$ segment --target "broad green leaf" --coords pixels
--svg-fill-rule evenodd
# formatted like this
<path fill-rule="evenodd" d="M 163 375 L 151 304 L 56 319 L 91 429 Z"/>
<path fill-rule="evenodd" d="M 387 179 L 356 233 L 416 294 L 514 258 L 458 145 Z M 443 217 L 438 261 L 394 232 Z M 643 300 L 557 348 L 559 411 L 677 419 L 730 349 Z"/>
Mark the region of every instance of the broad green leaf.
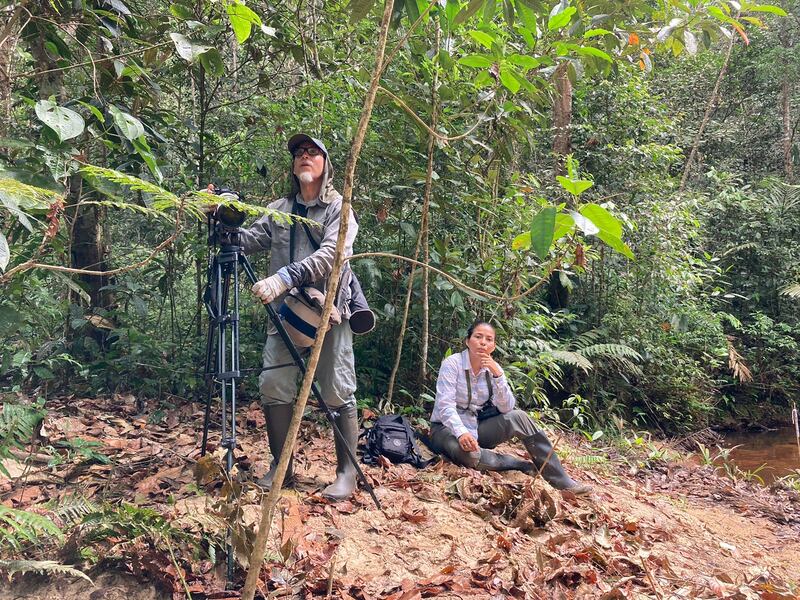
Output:
<path fill-rule="evenodd" d="M 358 22 L 368 14 L 375 2 L 375 0 L 351 0 L 349 5 L 351 13 L 351 23 L 354 24 Z"/>
<path fill-rule="evenodd" d="M 612 32 L 608 30 L 600 28 L 596 28 L 594 29 L 590 29 L 585 32 L 583 37 L 586 39 L 597 36 L 612 34 Z"/>
<path fill-rule="evenodd" d="M 122 111 L 113 105 L 109 105 L 109 109 L 114 119 L 115 124 L 125 138 L 129 140 L 134 140 L 144 135 L 144 128 L 141 122 L 136 118 Z"/>
<path fill-rule="evenodd" d="M 608 232 L 618 238 L 622 238 L 622 226 L 621 222 L 603 207 L 592 203 L 580 207 L 579 212 L 584 216 L 589 219 L 602 231 Z"/>
<path fill-rule="evenodd" d="M 540 65 L 540 61 L 532 56 L 525 55 L 514 53 L 506 57 L 507 61 L 515 65 L 523 68 L 527 70 L 535 68 Z"/>
<path fill-rule="evenodd" d="M 689 55 L 694 56 L 697 52 L 698 47 L 698 43 L 696 38 L 692 32 L 688 30 L 684 30 L 684 43 L 687 51 Z"/>
<path fill-rule="evenodd" d="M 577 179 L 572 179 L 562 176 L 557 176 L 557 180 L 564 189 L 574 196 L 578 196 L 592 186 L 593 182 L 589 180 Z"/>
<path fill-rule="evenodd" d="M 496 9 L 496 0 L 485 0 L 483 11 L 483 18 L 482 20 L 484 24 L 488 24 L 492 22 Z"/>
<path fill-rule="evenodd" d="M 509 29 L 514 28 L 515 14 L 514 4 L 509 0 L 503 0 L 503 10 L 504 18 Z"/>
<path fill-rule="evenodd" d="M 764 12 L 774 14 L 779 16 L 786 17 L 787 13 L 781 8 L 777 6 L 771 5 L 747 5 L 747 11 L 760 12 Z"/>
<path fill-rule="evenodd" d="M 484 4 L 485 0 L 470 0 L 470 1 L 466 8 L 461 9 L 461 10 L 455 18 L 453 22 L 454 25 L 459 25 L 463 23 L 475 14 Z"/>
<path fill-rule="evenodd" d="M 597 235 L 601 230 L 589 219 L 575 211 L 570 211 L 570 214 L 574 220 L 578 228 L 586 235 Z"/>
<path fill-rule="evenodd" d="M 577 10 L 575 6 L 569 6 L 562 11 L 550 17 L 548 21 L 548 30 L 557 30 L 562 28 L 569 24 L 571 18 Z"/>
<path fill-rule="evenodd" d="M 506 88 L 514 94 L 518 92 L 521 86 L 521 84 L 513 68 L 508 65 L 503 65 L 500 69 L 500 81 Z"/>
<path fill-rule="evenodd" d="M 175 32 L 171 32 L 170 36 L 174 43 L 178 54 L 185 60 L 192 63 L 202 54 L 210 49 L 210 47 L 195 43 L 185 36 Z"/>
<path fill-rule="evenodd" d="M 250 37 L 253 25 L 259 27 L 263 24 L 260 18 L 252 9 L 239 2 L 231 2 L 226 8 L 231 24 L 239 44 L 243 43 Z"/>
<path fill-rule="evenodd" d="M 58 106 L 56 103 L 49 100 L 39 100 L 35 106 L 35 111 L 39 119 L 56 133 L 60 141 L 64 141 L 78 136 L 84 131 L 85 123 L 81 115 L 69 109 Z"/>
<path fill-rule="evenodd" d="M 740 17 L 742 21 L 745 21 L 754 25 L 760 28 L 766 27 L 763 21 L 762 20 L 755 17 L 747 16 L 742 16 L 744 17 Z"/>
<path fill-rule="evenodd" d="M 216 48 L 213 48 L 208 51 L 200 55 L 201 64 L 206 72 L 215 77 L 221 77 L 224 73 L 224 65 L 219 52 Z"/>
<path fill-rule="evenodd" d="M 673 18 L 668 25 L 660 29 L 656 37 L 659 42 L 664 42 L 673 32 L 677 27 L 683 23 L 682 19 L 678 18 Z M 716 7 L 709 7 L 709 11 L 710 9 Z"/>
<path fill-rule="evenodd" d="M 447 19 L 448 24 L 452 25 L 456 17 L 459 13 L 460 9 L 460 4 L 458 0 L 447 0 L 445 11 L 445 15 Z"/>
<path fill-rule="evenodd" d="M 182 4 L 176 3 L 170 4 L 170 11 L 176 18 L 184 20 L 189 20 L 194 19 L 194 14 L 190 8 Z"/>
<path fill-rule="evenodd" d="M 458 61 L 458 63 L 470 67 L 487 68 L 491 66 L 493 62 L 488 56 L 479 54 L 472 54 L 461 58 Z"/>
<path fill-rule="evenodd" d="M 575 222 L 571 215 L 563 213 L 557 213 L 556 218 L 555 229 L 553 239 L 558 240 L 569 233 L 571 233 L 575 226 Z"/>
<path fill-rule="evenodd" d="M 450 305 L 455 308 L 463 308 L 463 300 L 460 293 L 455 289 L 451 294 L 450 301 Z"/>
<path fill-rule="evenodd" d="M 7 266 L 10 260 L 10 249 L 7 240 L 1 231 L 0 233 L 0 270 L 5 272 Z"/>
<path fill-rule="evenodd" d="M 512 250 L 529 250 L 531 243 L 531 233 L 532 232 L 528 231 L 523 233 L 516 236 L 512 242 Z"/>
<path fill-rule="evenodd" d="M 577 53 L 586 56 L 590 56 L 599 58 L 608 62 L 613 62 L 611 56 L 607 53 L 597 48 L 589 46 L 578 46 L 576 49 Z"/>
<path fill-rule="evenodd" d="M 741 27 L 740 23 L 726 14 L 719 8 L 715 6 L 708 6 L 707 9 L 710 14 L 719 20 L 736 26 Z"/>
<path fill-rule="evenodd" d="M 102 112 L 98 108 L 91 104 L 82 101 L 78 101 L 81 105 L 88 109 L 98 120 L 101 124 L 105 122 L 105 118 Z"/>
<path fill-rule="evenodd" d="M 491 49 L 494 38 L 493 36 L 485 32 L 477 30 L 472 30 L 468 33 L 474 40 L 488 49 Z"/>
<path fill-rule="evenodd" d="M 537 17 L 536 12 L 529 7 L 524 1 L 516 1 L 515 6 L 518 14 L 521 18 L 524 28 L 519 28 L 527 30 L 529 35 L 537 30 Z"/>
<path fill-rule="evenodd" d="M 622 254 L 630 259 L 634 259 L 634 255 L 630 248 L 618 237 L 606 231 L 600 231 L 596 236 L 616 251 Z"/>
<path fill-rule="evenodd" d="M 533 219 L 531 224 L 530 239 L 530 245 L 537 256 L 542 260 L 546 258 L 552 245 L 555 228 L 556 210 L 554 206 L 548 206 L 541 209 Z"/>
<path fill-rule="evenodd" d="M 149 146 L 146 141 L 145 137 L 142 136 L 132 141 L 133 145 L 138 153 L 145 162 L 158 183 L 161 183 L 163 179 L 163 175 L 158 166 Z"/>
<path fill-rule="evenodd" d="M 409 19 L 413 24 L 420 16 L 420 11 L 416 0 L 405 0 L 405 5 L 406 11 Z M 396 3 L 402 0 L 395 0 Z"/>

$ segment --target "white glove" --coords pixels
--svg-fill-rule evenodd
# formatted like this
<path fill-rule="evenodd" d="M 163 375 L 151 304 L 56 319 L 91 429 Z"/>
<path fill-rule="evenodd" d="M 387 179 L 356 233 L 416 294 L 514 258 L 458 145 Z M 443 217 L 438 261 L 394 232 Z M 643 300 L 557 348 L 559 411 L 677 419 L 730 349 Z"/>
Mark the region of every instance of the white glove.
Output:
<path fill-rule="evenodd" d="M 271 302 L 276 298 L 289 289 L 289 288 L 280 275 L 276 274 L 259 281 L 253 285 L 252 290 L 255 295 L 265 304 Z"/>

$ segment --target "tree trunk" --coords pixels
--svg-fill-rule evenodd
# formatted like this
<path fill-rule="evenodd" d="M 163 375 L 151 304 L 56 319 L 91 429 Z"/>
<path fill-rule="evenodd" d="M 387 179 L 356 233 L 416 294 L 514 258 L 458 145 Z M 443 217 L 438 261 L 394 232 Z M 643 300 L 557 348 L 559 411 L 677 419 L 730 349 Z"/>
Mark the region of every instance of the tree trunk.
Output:
<path fill-rule="evenodd" d="M 554 73 L 555 95 L 553 106 L 553 124 L 554 134 L 552 150 L 555 156 L 555 172 L 559 175 L 564 173 L 564 159 L 571 151 L 571 134 L 570 130 L 572 117 L 572 84 L 568 75 L 569 62 L 562 62 Z"/>
<path fill-rule="evenodd" d="M 429 244 L 429 214 L 433 180 L 432 176 L 435 145 L 435 137 L 429 133 L 427 168 L 422 211 L 421 228 L 421 241 L 423 256 L 423 262 L 427 265 L 430 259 Z M 420 388 L 424 387 L 427 377 L 427 361 L 428 355 L 430 310 L 429 305 L 429 286 L 430 278 L 428 269 L 423 269 L 422 296 L 422 316 L 421 353 L 419 373 L 418 379 Z M 434 69 L 431 86 L 431 129 L 436 130 L 438 115 L 438 62 Z M 438 55 L 441 42 L 441 31 L 438 20 L 435 20 L 435 50 Z"/>
<path fill-rule="evenodd" d="M 82 193 L 82 178 L 78 173 L 69 177 L 68 205 L 74 206 L 72 227 L 71 260 L 71 266 L 76 269 L 99 270 L 108 270 L 107 260 L 109 248 L 104 231 L 104 225 L 106 218 L 106 211 L 105 207 L 93 204 L 80 204 Z M 111 297 L 107 290 L 101 289 L 109 284 L 108 276 L 83 275 L 78 278 L 83 282 L 90 299 L 90 307 L 95 308 L 106 308 L 110 305 Z"/>
<path fill-rule="evenodd" d="M 0 137 L 6 137 L 9 133 L 9 126 L 11 122 L 11 108 L 13 59 L 19 38 L 19 30 L 21 26 L 21 17 L 25 3 L 21 3 L 14 11 L 5 22 L 0 30 Z"/>
<path fill-rule="evenodd" d="M 792 95 L 791 84 L 788 77 L 784 76 L 782 83 L 780 101 L 782 121 L 783 164 L 785 177 L 788 183 L 793 183 L 792 134 L 791 95 Z"/>
<path fill-rule="evenodd" d="M 715 85 L 707 102 L 705 112 L 685 165 L 680 184 L 679 189 L 682 192 L 685 188 L 692 165 L 698 152 L 704 131 L 710 120 L 718 99 L 721 84 L 727 72 L 729 65 L 735 38 L 732 33 L 723 64 L 718 75 Z"/>
<path fill-rule="evenodd" d="M 572 83 L 569 78 L 568 73 L 569 63 L 564 62 L 559 65 L 554 74 L 555 94 L 553 105 L 553 125 L 554 133 L 552 149 L 555 158 L 554 171 L 556 175 L 563 175 L 565 171 L 565 160 L 571 149 L 572 91 Z M 562 284 L 559 271 L 555 271 L 549 276 L 547 295 L 547 302 L 554 311 L 567 307 L 569 302 L 569 290 Z"/>
<path fill-rule="evenodd" d="M 106 208 L 96 205 L 80 205 L 83 194 L 83 180 L 81 175 L 77 173 L 67 177 L 65 184 L 67 189 L 67 216 L 71 219 L 70 242 L 70 266 L 77 269 L 106 270 L 109 247 L 104 226 L 106 215 Z M 25 36 L 31 53 L 36 59 L 36 70 L 42 73 L 36 77 L 39 98 L 44 99 L 55 96 L 61 104 L 69 100 L 64 85 L 64 71 L 56 70 L 59 65 L 51 59 L 44 45 L 46 37 L 42 34 Z M 108 276 L 84 275 L 78 278 L 84 283 L 90 300 L 90 308 L 108 308 L 113 297 L 105 290 L 101 289 L 109 284 Z M 55 10 L 48 0 L 40 0 L 39 12 L 61 22 L 75 17 L 70 10 Z M 84 156 L 89 153 L 84 147 Z"/>
<path fill-rule="evenodd" d="M 780 106 L 782 126 L 782 153 L 784 173 L 787 182 L 791 184 L 794 178 L 792 150 L 794 129 L 793 131 L 791 105 L 793 92 L 792 75 L 789 71 L 790 67 L 784 61 L 780 98 Z M 784 49 L 784 56 L 789 56 L 792 51 L 793 41 L 788 20 L 783 18 L 779 35 L 780 46 Z"/>

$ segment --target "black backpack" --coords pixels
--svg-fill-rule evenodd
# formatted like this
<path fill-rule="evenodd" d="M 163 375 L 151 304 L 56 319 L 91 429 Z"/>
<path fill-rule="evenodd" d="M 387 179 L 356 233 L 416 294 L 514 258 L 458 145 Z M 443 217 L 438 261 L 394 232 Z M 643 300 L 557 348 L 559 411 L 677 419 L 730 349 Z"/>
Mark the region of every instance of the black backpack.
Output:
<path fill-rule="evenodd" d="M 426 467 L 435 461 L 437 457 L 424 461 L 419 451 L 415 437 L 415 433 L 409 422 L 403 415 L 385 415 L 378 418 L 373 426 L 362 434 L 365 439 L 365 445 L 363 455 L 363 463 L 370 465 L 378 464 L 378 457 L 382 455 L 393 463 L 409 463 L 420 469 Z"/>

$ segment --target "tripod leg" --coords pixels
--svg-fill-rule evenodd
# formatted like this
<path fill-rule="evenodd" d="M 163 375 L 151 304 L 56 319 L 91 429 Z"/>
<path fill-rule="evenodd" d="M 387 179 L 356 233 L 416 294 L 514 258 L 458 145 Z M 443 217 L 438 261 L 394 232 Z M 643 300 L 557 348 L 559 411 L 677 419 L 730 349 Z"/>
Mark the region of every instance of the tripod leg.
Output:
<path fill-rule="evenodd" d="M 215 386 L 214 375 L 219 369 L 216 359 L 215 340 L 216 327 L 215 322 L 219 309 L 214 299 L 214 294 L 216 290 L 215 279 L 217 275 L 218 266 L 215 259 L 208 272 L 208 279 L 204 296 L 204 301 L 210 321 L 207 333 L 207 339 L 205 359 L 205 368 L 204 372 L 206 385 L 206 398 L 202 441 L 201 446 L 201 456 L 206 456 L 211 406 Z"/>

